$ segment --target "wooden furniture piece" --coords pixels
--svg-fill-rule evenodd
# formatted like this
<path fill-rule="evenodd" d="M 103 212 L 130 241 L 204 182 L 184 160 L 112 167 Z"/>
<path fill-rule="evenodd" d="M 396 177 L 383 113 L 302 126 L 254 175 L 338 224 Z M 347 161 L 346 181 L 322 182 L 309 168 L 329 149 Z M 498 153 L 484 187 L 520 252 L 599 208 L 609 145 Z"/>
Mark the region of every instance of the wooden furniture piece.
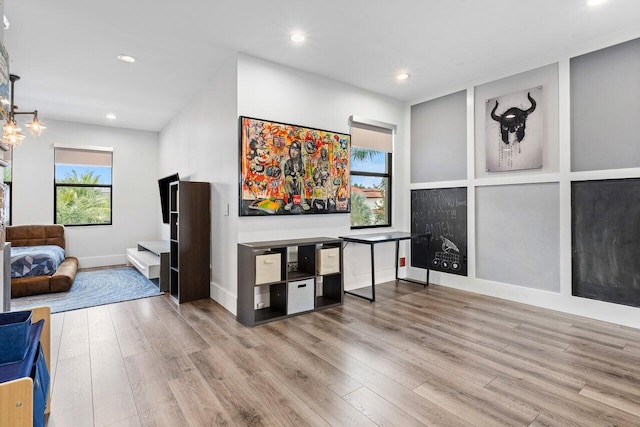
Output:
<path fill-rule="evenodd" d="M 157 241 L 141 241 L 137 243 L 137 248 L 127 248 L 126 253 L 127 261 L 133 265 L 141 274 L 150 279 L 158 279 L 158 286 L 161 291 L 169 291 L 169 258 L 170 246 L 169 241 L 163 240 Z"/>
<path fill-rule="evenodd" d="M 371 286 L 345 291 L 345 293 L 365 299 L 371 302 L 375 302 L 375 275 L 374 252 L 374 246 L 379 243 L 391 242 L 395 242 L 395 281 L 403 281 L 421 284 L 427 286 L 429 282 L 429 267 L 426 268 L 426 282 L 421 282 L 407 278 L 398 278 L 398 272 L 399 250 L 399 242 L 403 240 L 407 240 L 423 238 L 427 244 L 427 249 L 426 253 L 428 254 L 429 245 L 431 234 L 427 233 L 391 232 L 386 232 L 382 233 L 376 233 L 352 236 L 342 236 L 340 237 L 346 244 L 351 243 L 366 244 L 370 246 L 371 260 Z"/>
<path fill-rule="evenodd" d="M 36 276 L 11 279 L 11 294 L 12 298 L 30 295 L 54 292 L 61 292 L 68 291 L 72 285 L 76 275 L 78 267 L 78 259 L 74 257 L 66 257 L 52 276 Z M 18 226 L 8 226 L 6 229 L 6 240 L 12 243 L 12 247 L 28 246 L 51 245 L 57 245 L 65 250 L 65 237 L 63 225 L 22 225 Z"/>
<path fill-rule="evenodd" d="M 206 182 L 177 181 L 170 184 L 170 254 L 169 291 L 172 298 L 176 303 L 181 303 L 210 297 L 210 233 L 211 227 L 210 204 L 210 183 Z"/>
<path fill-rule="evenodd" d="M 329 308 L 343 304 L 343 291 L 342 240 L 333 238 L 321 237 L 313 238 L 246 243 L 238 243 L 238 285 L 237 320 L 248 327 L 280 319 L 304 312 Z M 268 289 L 269 302 L 256 303 L 255 295 L 258 288 L 264 290 Z M 295 251 L 297 254 L 297 269 L 287 268 L 293 263 Z"/>
<path fill-rule="evenodd" d="M 34 423 L 33 405 L 34 385 L 36 385 L 31 377 L 27 376 L 0 383 L 0 427 L 32 427 Z M 37 323 L 39 320 L 44 319 L 44 324 L 39 338 L 48 371 L 51 372 L 50 342 L 50 307 L 40 307 L 32 310 L 32 323 Z M 50 410 L 50 404 L 51 394 L 49 388 L 45 414 L 48 414 Z M 24 361 L 24 363 L 29 363 L 29 361 Z"/>

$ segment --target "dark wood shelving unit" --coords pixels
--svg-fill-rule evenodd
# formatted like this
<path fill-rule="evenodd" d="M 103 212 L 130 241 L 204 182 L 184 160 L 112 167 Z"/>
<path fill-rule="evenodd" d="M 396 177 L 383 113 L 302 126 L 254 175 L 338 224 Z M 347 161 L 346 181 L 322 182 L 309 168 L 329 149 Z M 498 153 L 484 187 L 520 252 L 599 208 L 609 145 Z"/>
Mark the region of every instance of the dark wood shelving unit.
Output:
<path fill-rule="evenodd" d="M 169 291 L 172 298 L 176 303 L 181 303 L 210 297 L 210 233 L 211 227 L 210 204 L 210 184 L 205 182 L 177 181 L 170 184 L 170 269 L 169 278 L 170 282 Z"/>
<path fill-rule="evenodd" d="M 343 304 L 343 288 L 342 239 L 322 237 L 315 238 L 243 243 L 238 244 L 238 285 L 237 320 L 249 327 L 297 315 L 306 312 L 330 308 Z M 275 280 L 262 281 L 257 275 L 258 257 L 279 255 L 280 263 L 271 262 L 271 267 L 279 266 L 279 271 L 273 272 Z M 318 252 L 326 249 L 330 249 L 337 252 L 339 258 L 334 272 L 320 275 Z M 255 294 L 256 288 L 268 287 L 269 303 L 267 307 L 257 308 Z M 297 271 L 287 271 L 287 264 L 294 259 L 291 255 L 297 251 Z M 302 300 L 294 298 L 297 291 L 305 288 L 306 292 Z M 294 304 L 309 305 L 308 309 L 293 309 Z M 313 291 L 305 287 L 309 285 L 313 285 Z"/>
<path fill-rule="evenodd" d="M 288 281 L 292 281 L 303 280 L 311 278 L 315 278 L 315 274 L 310 274 L 307 272 L 299 272 L 295 271 L 297 272 L 292 272 L 288 273 L 287 278 Z"/>

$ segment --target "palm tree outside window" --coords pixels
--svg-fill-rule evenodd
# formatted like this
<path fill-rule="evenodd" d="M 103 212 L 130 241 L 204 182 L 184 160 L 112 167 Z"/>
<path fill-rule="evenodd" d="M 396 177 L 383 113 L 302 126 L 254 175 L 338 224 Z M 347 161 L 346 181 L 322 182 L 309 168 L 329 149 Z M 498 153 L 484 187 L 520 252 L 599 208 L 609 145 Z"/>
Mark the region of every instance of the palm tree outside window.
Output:
<path fill-rule="evenodd" d="M 392 223 L 392 164 L 393 136 L 396 129 L 395 125 L 355 116 L 351 116 L 351 163 L 350 167 L 351 183 L 351 229 L 383 227 L 390 227 Z"/>
<path fill-rule="evenodd" d="M 94 147 L 88 148 L 55 147 L 55 159 L 54 198 L 55 214 L 54 223 L 67 226 L 108 225 L 112 224 L 112 172 L 113 150 L 109 148 Z"/>

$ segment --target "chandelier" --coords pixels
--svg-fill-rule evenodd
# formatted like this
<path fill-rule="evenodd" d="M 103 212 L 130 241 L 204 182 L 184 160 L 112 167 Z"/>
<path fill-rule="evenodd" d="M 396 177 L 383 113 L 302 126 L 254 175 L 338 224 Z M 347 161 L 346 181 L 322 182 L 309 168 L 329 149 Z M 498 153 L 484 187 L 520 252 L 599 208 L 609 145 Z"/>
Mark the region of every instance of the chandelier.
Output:
<path fill-rule="evenodd" d="M 15 116 L 20 115 L 33 115 L 32 119 L 26 126 L 33 136 L 38 136 L 41 134 L 42 130 L 47 128 L 39 120 L 37 110 L 27 112 L 15 111 L 19 108 L 14 103 L 14 83 L 21 78 L 18 75 L 10 74 L 11 91 L 10 110 L 6 122 L 3 127 L 3 139 L 5 143 L 13 147 L 20 145 L 25 136 L 21 131 L 22 130 L 18 125 Z"/>

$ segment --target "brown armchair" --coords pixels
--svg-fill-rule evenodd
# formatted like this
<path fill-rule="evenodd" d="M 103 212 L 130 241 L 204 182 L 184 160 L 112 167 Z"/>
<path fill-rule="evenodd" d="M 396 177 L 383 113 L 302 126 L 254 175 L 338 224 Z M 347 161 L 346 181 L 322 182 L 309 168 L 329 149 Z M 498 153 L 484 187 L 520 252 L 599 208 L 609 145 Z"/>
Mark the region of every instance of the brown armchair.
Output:
<path fill-rule="evenodd" d="M 69 290 L 75 278 L 78 267 L 78 260 L 74 257 L 66 257 L 52 276 L 37 276 L 11 279 L 11 294 L 12 298 L 30 295 L 54 292 L 61 292 Z M 64 249 L 65 245 L 64 226 L 60 225 L 21 225 L 19 226 L 8 226 L 6 229 L 6 238 L 7 242 L 11 242 L 12 247 L 45 245 L 57 245 Z"/>

